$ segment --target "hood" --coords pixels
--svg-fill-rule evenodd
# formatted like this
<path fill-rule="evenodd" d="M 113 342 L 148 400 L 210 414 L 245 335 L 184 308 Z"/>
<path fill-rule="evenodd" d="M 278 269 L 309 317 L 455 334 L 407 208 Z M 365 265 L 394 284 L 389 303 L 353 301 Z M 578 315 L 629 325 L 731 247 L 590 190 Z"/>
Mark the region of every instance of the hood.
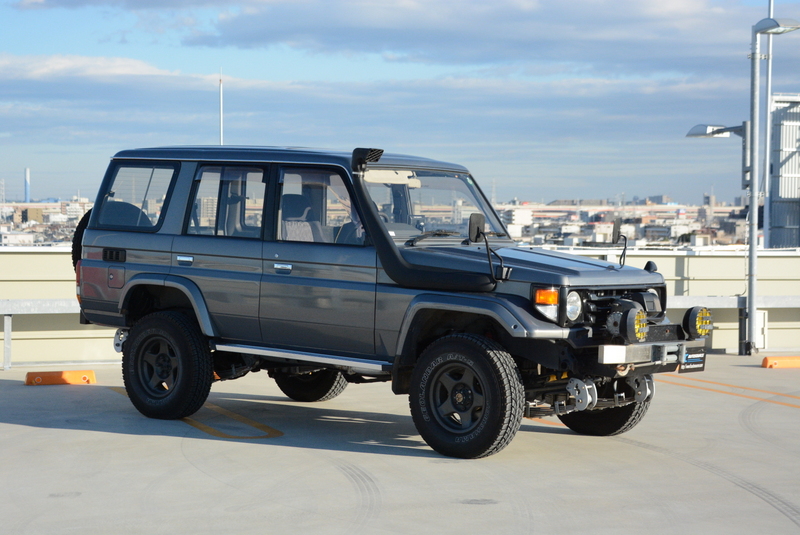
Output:
<path fill-rule="evenodd" d="M 531 247 L 503 247 L 496 249 L 497 254 L 503 258 L 504 266 L 512 268 L 509 280 L 555 286 L 582 286 L 631 287 L 655 285 L 661 285 L 665 282 L 661 274 L 648 272 L 642 269 L 629 266 L 620 267 L 618 263 L 611 263 L 586 257 Z M 410 263 L 439 268 L 445 268 L 484 273 L 490 273 L 485 247 L 476 245 L 465 246 L 401 247 L 402 254 Z M 494 266 L 499 265 L 499 259 L 493 254 L 492 261 Z"/>

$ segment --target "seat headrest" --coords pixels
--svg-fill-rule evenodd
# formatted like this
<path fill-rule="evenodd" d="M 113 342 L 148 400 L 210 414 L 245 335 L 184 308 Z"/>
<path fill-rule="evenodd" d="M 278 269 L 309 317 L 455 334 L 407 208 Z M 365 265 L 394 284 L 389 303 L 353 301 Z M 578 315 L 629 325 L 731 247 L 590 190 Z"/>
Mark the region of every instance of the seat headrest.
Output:
<path fill-rule="evenodd" d="M 305 221 L 311 208 L 309 201 L 305 196 L 297 194 L 285 194 L 282 198 L 282 219 L 287 220 L 294 220 Z"/>

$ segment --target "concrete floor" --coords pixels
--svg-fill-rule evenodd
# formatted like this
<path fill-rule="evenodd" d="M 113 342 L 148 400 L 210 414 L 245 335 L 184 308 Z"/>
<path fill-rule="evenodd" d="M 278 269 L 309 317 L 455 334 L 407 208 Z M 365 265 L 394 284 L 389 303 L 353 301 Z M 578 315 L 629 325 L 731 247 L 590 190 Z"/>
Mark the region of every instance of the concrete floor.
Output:
<path fill-rule="evenodd" d="M 207 405 L 191 418 L 181 421 L 152 421 L 140 415 L 125 397 L 118 367 L 95 368 L 98 385 L 23 386 L 28 367 L 0 372 L 0 534 L 210 533 L 419 534 L 638 533 L 779 534 L 800 532 L 800 369 L 761 369 L 761 357 L 711 356 L 705 373 L 658 376 L 654 403 L 640 426 L 617 438 L 579 437 L 553 420 L 525 421 L 513 444 L 495 456 L 470 462 L 442 457 L 424 445 L 411 422 L 406 396 L 392 396 L 388 384 L 352 385 L 337 399 L 316 405 L 288 401 L 264 372 L 214 385 Z"/>

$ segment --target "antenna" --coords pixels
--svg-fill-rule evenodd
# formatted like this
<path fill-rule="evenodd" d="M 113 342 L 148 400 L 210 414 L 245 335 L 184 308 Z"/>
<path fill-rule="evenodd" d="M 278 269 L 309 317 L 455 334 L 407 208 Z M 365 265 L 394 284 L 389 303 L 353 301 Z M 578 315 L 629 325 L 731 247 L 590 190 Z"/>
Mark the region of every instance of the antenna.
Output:
<path fill-rule="evenodd" d="M 222 70 L 220 66 L 219 85 L 219 144 L 223 146 L 223 87 Z"/>

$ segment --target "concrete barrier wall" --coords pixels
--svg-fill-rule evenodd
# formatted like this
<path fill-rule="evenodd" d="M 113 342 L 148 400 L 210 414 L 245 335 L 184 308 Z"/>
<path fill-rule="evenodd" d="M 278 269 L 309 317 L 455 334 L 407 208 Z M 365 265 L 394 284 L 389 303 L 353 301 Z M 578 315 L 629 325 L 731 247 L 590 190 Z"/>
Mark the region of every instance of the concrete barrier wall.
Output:
<path fill-rule="evenodd" d="M 79 313 L 60 313 L 56 314 L 14 314 L 12 318 L 11 355 L 12 366 L 72 362 L 96 362 L 119 361 L 120 357 L 113 349 L 113 337 L 115 330 L 91 325 L 79 325 Z M 71 261 L 71 250 L 66 247 L 0 247 L 0 300 L 61 299 L 75 300 L 75 276 Z M 5 336 L 1 333 L 4 348 L 6 344 Z"/>
<path fill-rule="evenodd" d="M 14 315 L 12 337 L 13 365 L 28 365 L 58 362 L 91 362 L 119 360 L 119 354 L 113 351 L 112 341 L 114 329 L 80 325 L 77 313 L 62 314 Z M 670 295 L 695 296 L 729 296 L 746 294 L 747 255 L 745 250 L 735 251 L 706 249 L 661 251 L 630 249 L 627 256 L 627 265 L 643 267 L 649 259 L 655 261 L 665 278 Z M 75 283 L 70 252 L 67 247 L 0 247 L 0 299 L 75 299 Z M 758 296 L 800 295 L 800 250 L 763 251 L 759 257 Z M 800 339 L 800 308 L 767 308 L 766 349 L 776 350 L 796 348 Z M 736 353 L 738 349 L 738 309 L 712 309 L 716 327 L 708 344 L 709 349 Z M 618 262 L 619 249 L 562 249 L 568 252 Z M 674 309 L 669 313 L 672 321 L 680 321 L 684 310 Z"/>

